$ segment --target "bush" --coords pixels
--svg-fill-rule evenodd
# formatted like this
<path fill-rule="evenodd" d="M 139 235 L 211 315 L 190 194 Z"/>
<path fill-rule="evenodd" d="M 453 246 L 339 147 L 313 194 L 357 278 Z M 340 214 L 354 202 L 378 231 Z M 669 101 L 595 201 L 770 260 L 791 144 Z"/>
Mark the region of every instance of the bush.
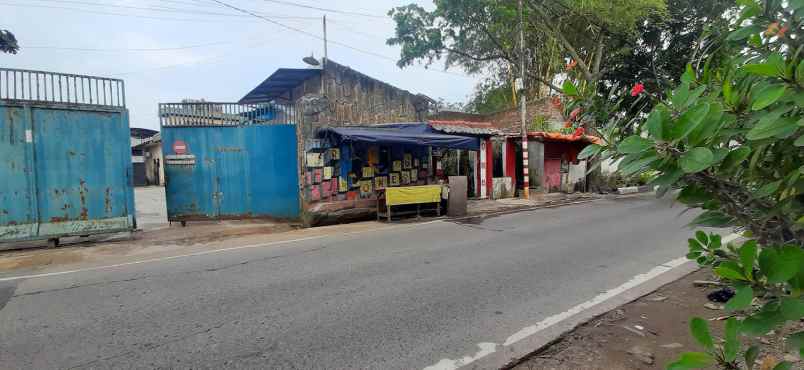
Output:
<path fill-rule="evenodd" d="M 726 323 L 726 335 L 720 342 L 713 339 L 704 320 L 696 318 L 691 321 L 691 332 L 704 351 L 685 353 L 668 367 L 674 369 L 700 368 L 715 365 L 728 369 L 751 368 L 762 349 L 742 346 L 741 336 L 758 336 L 804 317 L 804 182 L 804 117 L 804 75 L 802 19 L 804 15 L 804 0 L 771 0 L 759 2 L 743 0 L 734 12 L 733 30 L 715 43 L 720 57 L 694 61 L 687 69 L 676 88 L 663 94 L 642 93 L 653 108 L 646 117 L 616 118 L 603 131 L 607 144 L 589 146 L 581 153 L 580 158 L 622 159 L 619 168 L 623 176 L 645 176 L 663 194 L 676 187 L 678 201 L 690 207 L 705 210 L 691 222 L 696 226 L 733 228 L 749 239 L 743 243 L 723 245 L 719 235 L 699 231 L 689 241 L 689 258 L 712 269 L 715 275 L 735 289 L 736 294 L 725 306 L 736 315 Z M 788 344 L 804 356 L 804 331 L 787 337 Z M 790 368 L 792 364 L 781 362 L 777 369 Z"/>

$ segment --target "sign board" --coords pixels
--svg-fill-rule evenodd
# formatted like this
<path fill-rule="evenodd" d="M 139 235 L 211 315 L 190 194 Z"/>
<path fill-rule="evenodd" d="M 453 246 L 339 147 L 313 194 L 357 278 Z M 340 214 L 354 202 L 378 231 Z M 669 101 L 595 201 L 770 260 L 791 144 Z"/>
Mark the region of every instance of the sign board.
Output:
<path fill-rule="evenodd" d="M 195 155 L 166 155 L 164 158 L 164 163 L 167 165 L 195 165 L 196 158 Z"/>
<path fill-rule="evenodd" d="M 174 153 L 178 155 L 182 155 L 187 153 L 187 145 L 184 141 L 180 140 L 175 140 L 172 146 L 172 148 Z"/>

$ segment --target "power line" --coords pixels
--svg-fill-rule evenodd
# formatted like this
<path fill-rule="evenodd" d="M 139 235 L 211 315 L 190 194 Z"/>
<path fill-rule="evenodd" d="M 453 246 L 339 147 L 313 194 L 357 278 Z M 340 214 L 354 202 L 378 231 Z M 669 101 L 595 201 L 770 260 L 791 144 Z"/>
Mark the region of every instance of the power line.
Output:
<path fill-rule="evenodd" d="M 135 71 L 124 72 L 118 73 L 108 73 L 111 75 L 121 76 L 142 73 L 185 66 L 198 64 L 228 57 L 232 57 L 230 53 L 224 53 L 211 56 L 190 62 L 186 62 L 163 66 L 151 68 Z M 246 46 L 251 47 L 260 46 L 264 45 L 271 40 L 263 40 L 258 42 L 257 42 L 246 45 Z"/>
<path fill-rule="evenodd" d="M 64 7 L 60 6 L 25 4 L 4 3 L 0 3 L 0 6 L 22 7 L 27 8 L 36 8 L 55 9 L 72 11 L 90 14 L 119 16 L 136 18 L 160 20 L 182 21 L 199 22 L 217 22 L 216 20 L 206 19 L 195 19 L 179 18 L 161 17 L 133 14 L 119 13 L 103 11 L 98 11 L 86 9 Z"/>
<path fill-rule="evenodd" d="M 359 12 L 348 11 L 338 10 L 339 9 L 323 8 L 294 2 L 281 0 L 262 0 L 267 2 L 285 5 L 303 8 L 317 10 L 326 12 L 360 16 L 374 18 L 378 18 L 387 19 L 387 16 L 383 15 L 372 14 Z"/>
<path fill-rule="evenodd" d="M 242 17 L 242 15 L 213 12 L 209 12 L 200 10 L 182 9 L 177 8 L 160 6 L 156 7 L 145 7 L 116 4 L 106 4 L 93 2 L 72 0 L 28 0 L 31 1 L 46 2 L 67 4 L 82 5 L 94 6 L 112 8 L 139 10 L 147 11 L 164 12 L 188 14 L 210 15 L 219 16 L 238 17 Z"/>
<path fill-rule="evenodd" d="M 380 34 L 360 31 L 353 28 L 345 25 L 339 20 L 333 20 L 328 17 L 327 20 L 330 25 L 334 25 L 336 29 L 339 28 L 352 33 L 364 36 L 368 38 L 376 40 L 381 39 L 385 40 L 385 37 Z"/>
<path fill-rule="evenodd" d="M 106 11 L 50 5 L 32 4 L 4 3 L 0 3 L 0 6 L 6 6 L 36 8 L 56 9 L 80 12 L 91 14 L 123 16 L 137 18 L 180 21 L 207 22 L 215 22 L 215 20 L 209 19 L 172 18 L 168 17 L 160 17 L 136 14 L 110 12 Z M 60 1 L 64 3 L 73 3 L 77 4 L 119 8 L 148 11 L 176 13 L 182 13 L 221 16 L 243 18 L 244 16 L 235 14 L 215 13 L 195 11 L 186 11 L 176 8 L 151 8 L 117 5 L 112 5 L 73 1 Z M 281 15 L 272 15 L 272 17 L 291 20 L 318 20 L 321 18 L 315 17 L 289 16 Z M 36 0 L 39 1 L 55 1 L 53 0 Z"/>
<path fill-rule="evenodd" d="M 290 26 L 284 24 L 268 18 L 254 12 L 233 6 L 218 0 L 211 0 L 221 5 L 255 17 L 259 18 L 283 28 L 297 32 L 319 40 L 325 40 L 322 36 L 294 27 Z M 353 47 L 350 45 L 342 43 L 332 40 L 328 40 L 328 42 L 338 45 L 343 46 L 356 51 L 386 59 L 394 60 L 394 59 L 381 54 Z"/>
<path fill-rule="evenodd" d="M 325 40 L 322 36 L 294 27 L 286 25 L 248 10 L 237 7 L 218 0 L 211 0 L 225 7 L 259 18 L 283 28 L 297 32 L 319 40 Z M 358 48 L 345 43 L 330 39 L 326 42 L 337 45 L 362 53 L 390 61 L 396 62 L 396 59 L 385 55 Z M 457 73 L 455 73 L 443 70 L 435 70 L 426 68 L 422 68 L 428 71 L 434 71 L 447 74 L 470 78 L 472 77 Z"/>
<path fill-rule="evenodd" d="M 155 0 L 155 1 L 180 4 L 187 5 L 188 5 L 205 8 L 213 7 L 217 7 L 217 5 L 205 3 L 198 1 L 192 1 L 170 0 Z"/>
<path fill-rule="evenodd" d="M 165 17 L 148 16 L 144 15 L 130 14 L 91 10 L 56 6 L 44 5 L 24 4 L 4 3 L 0 3 L 0 6 L 25 7 L 26 8 L 36 8 L 55 9 L 72 11 L 90 14 L 119 16 L 137 18 L 159 20 L 181 21 L 198 22 L 219 22 L 215 20 L 201 19 L 173 18 Z"/>
<path fill-rule="evenodd" d="M 222 41 L 220 42 L 216 42 L 201 44 L 164 48 L 90 48 L 68 47 L 42 46 L 28 46 L 22 45 L 20 49 L 39 49 L 62 50 L 79 51 L 102 52 L 150 52 L 173 51 L 190 49 L 211 46 L 224 45 L 234 43 L 229 41 Z"/>

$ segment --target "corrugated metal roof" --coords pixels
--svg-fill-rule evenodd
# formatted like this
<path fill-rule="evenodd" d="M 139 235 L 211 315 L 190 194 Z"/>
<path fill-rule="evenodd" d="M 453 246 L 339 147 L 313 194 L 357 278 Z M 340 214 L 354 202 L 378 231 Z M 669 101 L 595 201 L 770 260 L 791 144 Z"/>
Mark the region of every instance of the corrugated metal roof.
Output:
<path fill-rule="evenodd" d="M 456 120 L 432 120 L 428 122 L 433 129 L 448 133 L 479 135 L 498 135 L 502 132 L 495 128 L 491 122 L 480 122 Z"/>
<path fill-rule="evenodd" d="M 276 70 L 273 74 L 242 98 L 238 103 L 243 104 L 266 103 L 275 100 L 299 85 L 306 80 L 321 73 L 321 69 L 303 69 L 281 68 Z"/>

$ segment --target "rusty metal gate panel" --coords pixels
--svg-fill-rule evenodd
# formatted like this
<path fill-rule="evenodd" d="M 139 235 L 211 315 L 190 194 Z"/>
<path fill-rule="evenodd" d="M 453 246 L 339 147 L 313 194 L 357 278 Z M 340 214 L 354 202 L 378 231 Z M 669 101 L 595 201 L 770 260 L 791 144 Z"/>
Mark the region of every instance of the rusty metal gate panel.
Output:
<path fill-rule="evenodd" d="M 297 219 L 300 213 L 296 140 L 296 129 L 291 108 L 273 105 L 253 105 L 230 103 L 180 103 L 176 104 L 160 104 L 164 162 L 165 168 L 168 221 L 180 221 L 263 218 Z"/>
<path fill-rule="evenodd" d="M 0 242 L 57 238 L 66 236 L 129 231 L 136 227 L 131 170 L 128 112 L 125 108 L 123 82 L 119 80 L 36 71 L 0 69 L 0 179 Z"/>

